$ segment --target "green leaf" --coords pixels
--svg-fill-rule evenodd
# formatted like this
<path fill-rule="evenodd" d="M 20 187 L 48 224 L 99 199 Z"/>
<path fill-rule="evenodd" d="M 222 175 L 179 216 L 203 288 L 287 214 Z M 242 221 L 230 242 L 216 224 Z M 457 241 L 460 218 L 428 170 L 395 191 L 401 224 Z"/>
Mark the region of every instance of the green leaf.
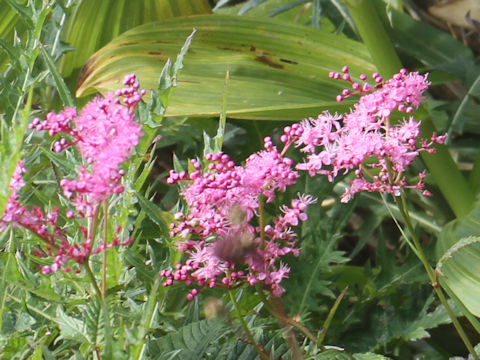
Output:
<path fill-rule="evenodd" d="M 6 0 L 8 3 L 12 8 L 20 17 L 26 24 L 28 28 L 33 29 L 35 26 L 34 22 L 32 19 L 31 9 L 27 10 L 28 8 L 24 5 L 15 1 L 11 0 Z"/>
<path fill-rule="evenodd" d="M 118 88 L 124 73 L 136 72 L 143 88 L 156 88 L 156 80 L 165 61 L 175 55 L 193 28 L 198 29 L 185 62 L 185 67 L 178 79 L 178 86 L 170 100 L 166 116 L 218 116 L 221 109 L 225 74 L 228 68 L 230 73 L 227 96 L 227 116 L 254 119 L 299 119 L 317 114 L 328 109 L 332 112 L 345 110 L 351 102 L 338 104 L 334 97 L 345 87 L 343 83 L 328 78 L 329 71 L 338 71 L 341 64 L 349 64 L 352 74 L 369 73 L 375 70 L 363 45 L 345 38 L 306 27 L 272 20 L 222 15 L 207 15 L 180 18 L 147 24 L 133 29 L 121 35 L 92 56 L 84 68 L 78 84 L 77 97 L 98 91 L 103 92 Z"/>
<path fill-rule="evenodd" d="M 447 286 L 460 300 L 471 313 L 478 317 L 480 316 L 480 220 L 480 204 L 478 201 L 473 211 L 467 216 L 463 218 L 454 220 L 446 225 L 440 235 L 436 245 L 436 253 L 438 261 L 437 270 L 441 284 Z"/>
<path fill-rule="evenodd" d="M 291 23 L 304 24 L 310 24 L 313 14 L 313 6 L 304 5 L 310 1 L 308 0 L 268 0 L 251 9 L 242 16 L 262 18 L 271 18 L 275 17 L 276 19 Z M 238 15 L 245 3 L 238 3 L 238 4 L 216 10 L 215 13 L 220 14 Z M 329 32 L 335 32 L 335 27 L 324 18 L 322 20 L 328 23 L 329 27 Z"/>
<path fill-rule="evenodd" d="M 101 309 L 100 305 L 96 298 L 88 302 L 85 311 L 85 321 L 87 332 L 86 332 L 92 343 L 97 343 L 97 337 L 100 327 L 101 318 L 100 320 Z"/>
<path fill-rule="evenodd" d="M 151 92 L 151 99 L 147 104 L 140 102 L 139 111 L 140 118 L 144 124 L 151 128 L 156 128 L 160 126 L 167 108 L 169 100 L 177 83 L 177 77 L 179 70 L 183 69 L 183 61 L 196 31 L 195 28 L 185 41 L 173 65 L 170 58 L 166 60 L 166 62 L 161 71 L 158 83 L 157 91 L 152 89 Z M 152 136 L 156 133 L 150 132 L 150 135 L 147 129 L 147 138 L 150 138 L 149 144 L 153 140 Z"/>
<path fill-rule="evenodd" d="M 148 284 L 152 282 L 155 277 L 155 272 L 148 268 L 145 264 L 144 258 L 140 255 L 129 250 L 127 250 L 124 255 L 126 264 L 134 266 L 137 274 L 138 279 Z"/>
<path fill-rule="evenodd" d="M 154 359 L 165 359 L 169 358 L 166 354 L 170 353 L 175 351 L 176 356 L 171 359 L 193 360 L 202 358 L 206 351 L 213 343 L 224 335 L 228 331 L 225 326 L 221 321 L 203 320 L 197 322 L 191 323 L 181 328 L 177 331 L 169 334 L 157 340 L 151 341 L 148 347 L 148 351 Z"/>
<path fill-rule="evenodd" d="M 40 346 L 38 346 L 31 357 L 30 356 L 30 360 L 42 360 L 43 358 L 43 354 L 42 347 Z"/>
<path fill-rule="evenodd" d="M 0 277 L 0 330 L 2 329 L 3 317 L 4 312 L 6 309 L 5 305 L 7 296 L 7 289 L 10 282 L 15 282 L 21 280 L 21 275 L 18 270 L 15 266 L 15 262 L 13 254 L 6 252 L 0 255 L 0 266 L 2 269 L 2 273 Z"/>
<path fill-rule="evenodd" d="M 10 189 L 8 185 L 16 167 L 21 158 L 21 149 L 24 135 L 27 129 L 27 125 L 32 102 L 33 91 L 32 87 L 28 93 L 25 108 L 20 111 L 19 119 L 12 119 L 12 126 L 8 127 L 5 121 L 0 121 L 0 169 L 3 169 L 0 173 L 0 213 L 2 215 L 10 195 Z"/>
<path fill-rule="evenodd" d="M 266 1 L 267 0 L 248 0 L 243 6 L 239 12 L 238 15 L 242 15 L 246 13 L 257 6 Z"/>
<path fill-rule="evenodd" d="M 64 106 L 68 106 L 72 107 L 74 104 L 72 96 L 62 77 L 58 71 L 56 66 L 53 60 L 43 46 L 41 48 L 41 52 L 44 60 L 53 78 L 60 97 L 62 101 Z"/>
<path fill-rule="evenodd" d="M 447 313 L 443 307 L 438 307 L 432 312 L 427 312 L 427 308 L 432 304 L 428 301 L 427 301 L 424 308 L 420 313 L 415 321 L 408 324 L 403 330 L 403 337 L 404 339 L 412 341 L 428 337 L 430 336 L 426 330 L 434 328 L 442 324 L 446 324 L 451 321 Z"/>
<path fill-rule="evenodd" d="M 5 41 L 0 41 L 0 48 L 2 48 L 8 53 L 8 57 L 3 56 L 2 52 L 0 52 L 0 72 L 3 72 L 8 66 L 11 62 L 19 60 L 18 59 L 14 52 L 10 50 L 11 48 L 9 44 L 13 44 L 13 38 L 16 30 L 20 34 L 24 32 L 26 27 L 14 9 L 6 4 L 6 0 L 0 0 L 0 7 L 3 9 L 0 12 L 0 39 L 3 39 Z"/>
<path fill-rule="evenodd" d="M 449 139 L 454 131 L 461 134 L 463 132 L 464 126 L 467 121 L 469 117 L 463 114 L 466 110 L 471 97 L 472 96 L 479 96 L 480 92 L 480 75 L 475 78 L 475 79 L 467 93 L 463 98 L 454 115 L 451 121 L 450 126 L 447 133 Z M 477 123 L 477 116 L 478 112 L 475 112 L 474 119 L 476 125 Z M 478 111 L 478 107 L 476 110 Z"/>
<path fill-rule="evenodd" d="M 15 332 L 12 336 L 8 337 L 6 344 L 1 350 L 2 350 L 1 354 L 3 359 L 14 359 L 17 354 L 24 352 L 27 345 L 27 338 Z"/>
<path fill-rule="evenodd" d="M 140 205 L 150 219 L 156 224 L 161 227 L 163 232 L 166 233 L 168 232 L 168 226 L 165 222 L 161 214 L 164 212 L 156 204 L 142 196 L 141 194 L 137 193 L 136 195 Z"/>
<path fill-rule="evenodd" d="M 59 306 L 56 313 L 56 320 L 60 329 L 60 335 L 63 339 L 75 341 L 81 343 L 88 342 L 87 336 L 84 332 L 85 326 L 81 320 L 67 315 L 63 311 Z"/>
<path fill-rule="evenodd" d="M 66 78 L 83 66 L 91 54 L 125 31 L 139 25 L 162 19 L 167 19 L 180 16 L 187 16 L 195 14 L 207 14 L 212 12 L 207 0 L 147 0 L 139 1 L 117 0 L 84 0 L 79 2 L 72 15 L 64 33 L 63 41 L 78 49 L 66 55 L 62 61 L 62 73 Z"/>
<path fill-rule="evenodd" d="M 430 285 L 426 284 L 420 287 L 404 284 L 400 285 L 398 281 L 392 280 L 397 285 L 390 288 L 374 292 L 370 290 L 362 290 L 363 294 L 357 304 L 358 308 L 354 316 L 358 317 L 356 324 L 342 335 L 342 341 L 351 349 L 355 349 L 359 352 L 363 352 L 389 348 L 395 344 L 430 337 L 428 330 L 450 322 L 449 316 L 443 306 L 439 306 L 431 310 L 435 299 Z"/>
<path fill-rule="evenodd" d="M 389 360 L 390 358 L 377 354 L 369 352 L 367 353 L 359 353 L 353 354 L 346 352 L 342 350 L 332 349 L 328 349 L 314 356 L 308 358 L 310 359 L 319 360 Z"/>
<path fill-rule="evenodd" d="M 432 26 L 426 22 L 417 21 L 407 14 L 399 12 L 393 9 L 389 9 L 388 18 L 385 11 L 379 11 L 380 14 L 384 14 L 383 19 L 386 30 L 397 48 L 401 51 L 417 59 L 424 64 L 431 68 L 443 70 L 462 79 L 466 79 L 469 71 L 474 64 L 472 51 L 447 33 Z"/>
<path fill-rule="evenodd" d="M 35 319 L 26 312 L 20 312 L 16 320 L 15 326 L 15 330 L 19 332 L 27 331 L 31 329 L 35 323 Z"/>
<path fill-rule="evenodd" d="M 372 353 L 368 352 L 370 353 L 361 353 L 363 354 L 358 353 L 353 355 L 353 359 L 356 360 L 387 360 L 391 358 L 389 358 L 379 354 Z"/>

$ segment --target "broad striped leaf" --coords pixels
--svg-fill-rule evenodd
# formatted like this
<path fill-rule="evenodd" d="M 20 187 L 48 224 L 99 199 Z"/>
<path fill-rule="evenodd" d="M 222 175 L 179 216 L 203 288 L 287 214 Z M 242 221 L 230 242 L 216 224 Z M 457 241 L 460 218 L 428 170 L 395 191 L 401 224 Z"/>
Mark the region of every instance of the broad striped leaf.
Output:
<path fill-rule="evenodd" d="M 82 0 L 76 7 L 67 26 L 63 40 L 77 50 L 66 55 L 62 58 L 62 73 L 66 78 L 83 66 L 90 55 L 120 34 L 136 26 L 154 21 L 195 14 L 206 14 L 212 12 L 207 0 L 144 0 L 140 1 L 122 0 Z"/>
<path fill-rule="evenodd" d="M 344 110 L 349 103 L 336 104 L 335 97 L 346 84 L 328 78 L 328 71 L 338 71 L 344 63 L 350 66 L 352 74 L 369 73 L 375 70 L 364 45 L 339 36 L 311 28 L 270 19 L 262 19 L 223 15 L 202 15 L 174 19 L 142 25 L 121 35 L 97 52 L 89 59 L 80 76 L 76 95 L 83 96 L 98 91 L 103 92 L 120 88 L 124 73 L 136 72 L 144 89 L 155 89 L 160 72 L 166 60 L 176 55 L 192 29 L 196 28 L 197 32 L 185 60 L 185 67 L 178 79 L 178 87 L 172 95 L 166 116 L 218 116 L 221 108 L 225 73 L 230 70 L 226 101 L 227 115 L 231 117 L 254 119 L 276 119 L 291 120 L 315 115 L 328 109 L 332 112 Z"/>

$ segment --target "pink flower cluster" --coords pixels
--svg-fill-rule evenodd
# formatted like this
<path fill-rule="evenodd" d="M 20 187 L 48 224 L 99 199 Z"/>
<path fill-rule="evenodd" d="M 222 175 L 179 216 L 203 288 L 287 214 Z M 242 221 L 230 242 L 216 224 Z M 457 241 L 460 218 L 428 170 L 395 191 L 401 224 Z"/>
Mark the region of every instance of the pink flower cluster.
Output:
<path fill-rule="evenodd" d="M 134 74 L 125 76 L 124 83 L 128 88 L 117 91 L 116 96 L 109 94 L 104 97 L 98 97 L 89 102 L 77 117 L 75 108 L 66 108 L 58 114 L 52 112 L 48 114 L 46 120 L 34 119 L 29 126 L 30 129 L 45 130 L 52 136 L 63 132 L 69 139 L 63 137 L 54 143 L 54 151 L 59 152 L 73 144 L 80 152 L 83 162 L 75 179 L 62 179 L 60 183 L 66 196 L 77 211 L 69 209 L 65 212 L 68 219 L 76 215 L 82 218 L 95 216 L 101 201 L 108 199 L 111 195 L 123 192 L 123 187 L 120 182 L 124 172 L 119 165 L 129 158 L 141 135 L 141 127 L 134 119 L 135 108 L 145 91 L 138 91 L 139 85 Z M 45 251 L 35 253 L 41 257 L 53 256 L 54 260 L 53 265 L 41 267 L 43 273 L 55 272 L 60 269 L 67 271 L 71 269 L 65 265 L 70 260 L 82 265 L 88 256 L 114 246 L 128 244 L 131 240 L 121 243 L 116 236 L 110 244 L 101 244 L 93 250 L 93 234 L 87 234 L 86 229 L 80 228 L 85 240 L 81 245 L 69 242 L 64 231 L 57 223 L 59 212 L 58 207 L 45 214 L 40 207 L 34 207 L 31 212 L 18 201 L 18 192 L 25 183 L 20 175 L 26 171 L 20 161 L 13 175 L 10 186 L 12 192 L 5 211 L 0 221 L 0 231 L 4 230 L 9 223 L 16 227 L 22 227 L 31 231 L 46 243 Z"/>
<path fill-rule="evenodd" d="M 202 171 L 202 164 L 197 160 L 190 161 L 194 170 L 190 173 L 171 171 L 167 182 L 171 184 L 179 182 L 183 185 L 181 193 L 188 207 L 188 213 L 176 213 L 177 223 L 171 225 L 171 237 L 178 236 L 186 240 L 177 242 L 179 249 L 187 254 L 188 258 L 184 264 L 178 264 L 175 270 L 164 270 L 160 273 L 167 278 L 163 286 L 170 286 L 176 281 L 210 287 L 221 286 L 229 288 L 240 282 L 247 282 L 253 286 L 259 281 L 277 297 L 284 291 L 280 284 L 283 278 L 288 276 L 289 268 L 280 262 L 280 257 L 290 253 L 297 256 L 296 235 L 290 228 L 307 219 L 305 211 L 308 205 L 314 202 L 313 197 L 303 195 L 292 201 L 290 206 L 281 207 L 283 214 L 273 219 L 272 224 L 263 224 L 263 219 L 258 219 L 262 202 L 272 202 L 277 191 L 284 191 L 287 186 L 295 184 L 299 174 L 292 168 L 293 161 L 283 155 L 286 149 L 280 154 L 269 138 L 265 138 L 265 150 L 251 155 L 246 161 L 244 166 L 237 166 L 226 154 L 220 153 L 205 155 L 206 169 Z M 186 296 L 191 300 L 200 290 L 194 289 Z"/>
<path fill-rule="evenodd" d="M 434 152 L 433 145 L 444 141 L 445 137 L 433 135 L 429 140 L 417 141 L 420 134 L 419 124 L 411 116 L 397 124 L 390 123 L 393 112 L 409 114 L 421 103 L 423 94 L 429 84 L 425 76 L 402 69 L 386 82 L 376 73 L 372 74 L 375 85 L 368 85 L 366 75 L 360 75 L 361 83 L 354 82 L 350 76 L 348 67 L 344 67 L 341 74 L 332 72 L 329 77 L 349 82 L 351 88 L 343 90 L 337 102 L 360 93 L 360 100 L 350 112 L 342 115 L 323 113 L 315 119 L 311 118 L 284 128 L 284 132 L 280 139 L 285 148 L 279 153 L 271 138 L 265 138 L 264 150 L 249 156 L 244 167 L 235 165 L 225 153 L 210 154 L 205 157 L 206 169 L 198 159 L 191 161 L 191 173 L 171 171 L 167 183 L 172 184 L 180 182 L 188 211 L 176 214 L 177 223 L 172 225 L 171 236 L 186 239 L 177 243 L 180 250 L 188 255 L 188 259 L 173 270 L 164 270 L 160 273 L 166 277 L 165 286 L 181 281 L 189 285 L 230 287 L 245 281 L 252 285 L 260 281 L 277 297 L 284 291 L 280 284 L 290 269 L 279 261 L 280 257 L 287 254 L 298 255 L 295 233 L 291 229 L 307 219 L 305 208 L 315 201 L 312 197 L 303 195 L 292 201 L 290 206 L 281 206 L 283 214 L 273 219 L 272 224 L 264 224 L 262 201 L 272 202 L 276 193 L 295 183 L 299 175 L 295 170 L 306 170 L 311 175 L 326 175 L 331 182 L 339 175 L 353 171 L 355 176 L 341 199 L 346 203 L 359 191 L 387 193 L 397 197 L 404 188 L 417 189 L 428 195 L 423 182 L 425 174 L 421 173 L 416 185 L 408 185 L 404 173 L 421 151 Z M 292 144 L 308 155 L 305 162 L 294 165 L 292 160 L 283 155 Z M 200 291 L 195 288 L 187 296 L 191 301 Z"/>
<path fill-rule="evenodd" d="M 67 108 L 58 114 L 52 112 L 48 114 L 46 120 L 34 119 L 29 128 L 39 130 L 47 130 L 51 136 L 61 133 L 68 135 L 72 140 L 62 138 L 54 143 L 54 151 L 59 152 L 71 145 L 75 145 L 79 150 L 84 162 L 79 171 L 76 179 L 62 179 L 61 183 L 65 196 L 70 199 L 80 215 L 90 217 L 95 215 L 95 210 L 99 202 L 114 194 L 123 192 L 123 186 L 119 185 L 121 178 L 124 174 L 123 170 L 119 169 L 119 165 L 128 158 L 135 147 L 141 134 L 141 126 L 133 120 L 134 109 L 145 91 L 138 92 L 139 85 L 134 74 L 125 76 L 124 84 L 129 86 L 117 92 L 116 96 L 110 93 L 103 97 L 98 97 L 89 102 L 77 117 L 75 108 Z M 120 96 L 124 98 L 122 104 Z"/>
<path fill-rule="evenodd" d="M 353 95 L 361 94 L 359 101 L 350 112 L 340 116 L 325 112 L 315 119 L 310 118 L 294 126 L 284 134 L 283 142 L 294 142 L 301 151 L 309 154 L 306 162 L 297 165 L 295 169 L 308 171 L 311 176 L 317 174 L 326 175 L 331 182 L 340 173 L 345 174 L 353 170 L 356 177 L 342 196 L 342 202 L 349 202 L 355 194 L 361 191 L 388 193 L 398 197 L 402 188 L 415 188 L 428 195 L 428 191 L 424 190 L 424 174 L 420 173 L 418 184 L 408 185 L 404 174 L 406 167 L 410 165 L 421 151 L 434 152 L 432 145 L 436 143 L 443 143 L 445 136 L 433 135 L 428 141 L 424 140 L 418 143 L 417 139 L 420 135 L 420 123 L 414 120 L 412 116 L 395 125 L 391 124 L 391 115 L 395 111 L 411 114 L 415 108 L 419 106 L 422 100 L 422 93 L 427 89 L 429 84 L 425 76 L 415 73 L 408 73 L 404 68 L 385 83 L 377 73 L 371 74 L 376 84 L 373 88 L 366 82 L 367 76 L 363 74 L 360 77 L 362 84 L 352 81 L 348 67 L 343 67 L 342 74 L 330 73 L 331 78 L 344 80 L 350 83 L 351 89 L 345 89 L 337 98 L 338 102 Z"/>

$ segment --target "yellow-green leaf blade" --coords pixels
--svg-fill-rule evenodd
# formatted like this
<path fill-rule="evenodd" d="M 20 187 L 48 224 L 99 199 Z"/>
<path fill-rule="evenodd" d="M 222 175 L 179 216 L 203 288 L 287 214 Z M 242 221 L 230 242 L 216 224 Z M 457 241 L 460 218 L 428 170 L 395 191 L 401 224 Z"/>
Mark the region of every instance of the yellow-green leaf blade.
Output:
<path fill-rule="evenodd" d="M 98 91 L 104 92 L 118 88 L 124 73 L 136 72 L 144 88 L 155 88 L 162 67 L 167 58 L 173 58 L 193 28 L 198 29 L 185 62 L 185 67 L 179 77 L 178 88 L 174 91 L 167 110 L 167 116 L 218 116 L 221 107 L 223 86 L 226 70 L 230 72 L 227 101 L 227 116 L 260 119 L 296 119 L 315 115 L 324 110 L 345 109 L 345 104 L 340 106 L 333 100 L 346 84 L 328 78 L 328 71 L 338 71 L 344 63 L 350 66 L 352 74 L 369 73 L 375 69 L 363 44 L 307 27 L 269 19 L 261 19 L 222 15 L 204 15 L 179 18 L 143 25 L 124 33 L 101 49 L 91 57 L 82 72 L 77 89 L 77 97 Z"/>
<path fill-rule="evenodd" d="M 91 54 L 120 34 L 136 26 L 154 21 L 195 14 L 207 14 L 212 12 L 207 0 L 144 0 L 140 1 L 120 0 L 84 0 L 79 2 L 72 15 L 62 40 L 78 50 L 66 54 L 62 60 L 62 74 L 66 77 L 70 76 L 75 70 L 81 68 Z"/>

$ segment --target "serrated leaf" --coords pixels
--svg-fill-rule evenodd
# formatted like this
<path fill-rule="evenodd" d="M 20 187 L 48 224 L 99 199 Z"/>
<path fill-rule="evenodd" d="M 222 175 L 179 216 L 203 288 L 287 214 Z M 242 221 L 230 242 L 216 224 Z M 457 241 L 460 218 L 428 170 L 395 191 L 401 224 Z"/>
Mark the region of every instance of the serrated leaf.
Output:
<path fill-rule="evenodd" d="M 27 344 L 27 338 L 18 334 L 19 333 L 16 333 L 11 336 L 7 338 L 6 344 L 2 349 L 2 353 L 1 351 L 2 358 L 7 359 L 14 359 L 17 354 L 21 353 L 25 350 L 24 348 Z"/>
<path fill-rule="evenodd" d="M 100 327 L 101 318 L 100 317 L 101 309 L 98 302 L 95 298 L 94 300 L 88 302 L 85 311 L 85 321 L 87 332 L 86 332 L 92 343 L 96 343 L 97 339 L 97 335 Z"/>
<path fill-rule="evenodd" d="M 30 11 L 27 10 L 27 7 L 22 4 L 19 3 L 12 0 L 5 0 L 20 17 L 26 24 L 30 29 L 34 29 L 34 23 L 32 19 L 32 15 Z"/>
<path fill-rule="evenodd" d="M 132 251 L 128 250 L 124 254 L 126 264 L 134 266 L 137 273 L 138 278 L 144 282 L 148 284 L 152 282 L 155 276 L 155 272 L 148 268 L 144 263 L 145 259 L 138 254 Z"/>
<path fill-rule="evenodd" d="M 52 163 L 59 167 L 64 174 L 73 174 L 77 171 L 75 171 L 75 167 L 73 162 L 68 160 L 63 156 L 54 152 L 48 150 L 42 147 L 40 149 L 49 159 Z"/>
<path fill-rule="evenodd" d="M 20 312 L 17 318 L 15 325 L 15 330 L 19 332 L 24 332 L 22 331 L 30 330 L 35 323 L 37 321 L 31 316 L 25 312 Z"/>
<path fill-rule="evenodd" d="M 156 224 L 161 227 L 163 232 L 167 231 L 168 227 L 161 215 L 163 211 L 156 204 L 142 196 L 142 195 L 136 192 L 136 196 L 142 209 L 143 209 L 149 218 Z"/>
<path fill-rule="evenodd" d="M 273 20 L 222 15 L 205 15 L 186 17 L 143 25 L 124 33 L 93 55 L 83 70 L 78 84 L 77 97 L 97 91 L 103 92 L 118 88 L 123 74 L 136 71 L 144 88 L 156 88 L 155 82 L 165 61 L 175 55 L 193 27 L 198 30 L 185 63 L 185 67 L 178 79 L 179 85 L 171 99 L 165 116 L 218 116 L 221 108 L 224 79 L 228 67 L 230 74 L 227 97 L 227 116 L 240 118 L 261 119 L 298 119 L 316 115 L 327 109 L 332 112 L 345 110 L 352 102 L 337 104 L 335 97 L 345 85 L 328 78 L 328 71 L 338 71 L 340 64 L 349 63 L 352 74 L 368 73 L 374 71 L 368 53 L 362 44 L 337 36 L 306 27 Z"/>
<path fill-rule="evenodd" d="M 62 77 L 58 71 L 56 65 L 51 57 L 42 45 L 41 50 L 44 60 L 48 68 L 50 73 L 52 76 L 56 85 L 56 88 L 62 101 L 64 106 L 68 106 L 72 107 L 74 104 L 72 96 Z"/>
<path fill-rule="evenodd" d="M 148 345 L 148 351 L 154 359 L 165 359 L 169 358 L 173 359 L 192 360 L 202 358 L 208 348 L 228 331 L 223 323 L 219 321 L 207 320 L 203 320 L 197 322 L 191 323 L 179 329 L 177 332 L 171 333 L 157 340 L 151 341 Z M 168 357 L 169 352 L 181 350 L 173 357 Z"/>
<path fill-rule="evenodd" d="M 9 195 L 10 190 L 9 183 L 16 167 L 21 158 L 21 149 L 25 132 L 26 132 L 28 120 L 32 102 L 33 88 L 31 88 L 27 96 L 25 107 L 20 112 L 19 119 L 12 119 L 12 126 L 8 127 L 5 121 L 0 121 L 0 169 L 3 169 L 0 172 L 0 214 L 3 214 Z"/>
<path fill-rule="evenodd" d="M 58 307 L 56 313 L 56 321 L 60 329 L 60 334 L 61 338 L 74 341 L 80 343 L 88 342 L 87 334 L 84 331 L 85 328 L 83 322 L 79 319 L 69 316 L 65 314 L 61 307 Z"/>
<path fill-rule="evenodd" d="M 414 322 L 410 323 L 408 327 L 406 327 L 405 332 L 404 339 L 412 341 L 424 338 L 430 336 L 426 330 L 434 328 L 441 324 L 445 324 L 451 321 L 444 307 L 438 307 L 432 312 L 427 312 L 426 309 L 429 306 L 428 302 L 426 307 Z"/>
<path fill-rule="evenodd" d="M 0 330 L 3 330 L 3 316 L 5 309 L 5 303 L 7 295 L 7 291 L 8 283 L 12 281 L 14 282 L 22 276 L 20 274 L 15 266 L 15 262 L 13 254 L 8 252 L 0 254 L 0 265 L 2 269 L 2 273 L 0 277 Z"/>
<path fill-rule="evenodd" d="M 303 276 L 299 276 L 293 283 L 295 293 L 295 286 L 300 286 L 301 292 L 295 305 L 295 310 L 302 314 L 314 308 L 318 308 L 318 295 L 321 294 L 331 297 L 335 297 L 330 286 L 331 282 L 322 278 L 322 273 L 327 269 L 330 271 L 331 264 L 338 264 L 334 267 L 340 273 L 347 273 L 347 267 L 337 265 L 348 261 L 348 258 L 344 257 L 344 252 L 335 250 L 336 238 L 332 237 L 329 241 L 318 241 L 316 249 L 311 245 L 302 252 L 299 260 L 304 264 L 308 264 L 308 266 L 298 267 L 303 272 Z M 353 271 L 358 275 L 360 271 Z M 338 285 L 344 287 L 347 285 Z"/>
<path fill-rule="evenodd" d="M 18 58 L 19 54 L 13 50 L 15 49 L 8 44 L 13 44 L 13 38 L 16 31 L 22 33 L 25 31 L 26 27 L 14 9 L 10 6 L 6 4 L 6 0 L 2 0 L 2 10 L 0 13 L 0 38 L 5 41 L 0 41 L 0 47 L 7 46 L 8 50 L 5 47 L 4 50 L 8 51 L 9 56 L 4 58 L 2 53 L 0 59 L 0 71 L 3 72 L 7 66 L 13 62 L 17 65 L 18 63 Z"/>

